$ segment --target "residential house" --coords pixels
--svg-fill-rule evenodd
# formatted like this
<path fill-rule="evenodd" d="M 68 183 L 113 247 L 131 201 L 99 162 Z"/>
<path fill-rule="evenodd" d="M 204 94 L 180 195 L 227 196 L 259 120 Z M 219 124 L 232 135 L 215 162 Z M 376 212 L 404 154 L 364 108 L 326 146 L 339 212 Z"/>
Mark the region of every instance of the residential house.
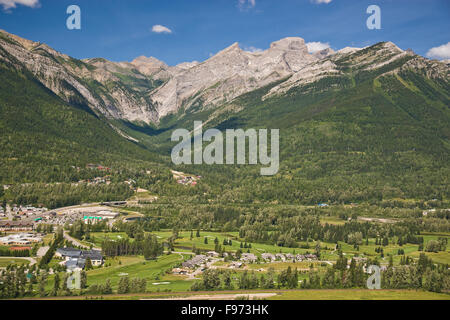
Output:
<path fill-rule="evenodd" d="M 197 255 L 191 259 L 187 261 L 182 263 L 182 267 L 185 268 L 194 268 L 200 266 L 206 261 L 207 257 L 204 255 Z"/>
<path fill-rule="evenodd" d="M 233 268 L 237 269 L 242 267 L 243 264 L 244 263 L 235 261 L 231 263 L 229 267 L 232 268 Z"/>
<path fill-rule="evenodd" d="M 74 271 L 80 271 L 84 269 L 85 267 L 86 260 L 85 259 L 77 258 L 73 258 L 75 259 L 70 258 L 70 259 L 64 262 L 63 264 L 66 266 L 67 270 Z"/>
<path fill-rule="evenodd" d="M 257 261 L 257 259 L 256 255 L 255 255 L 251 253 L 242 253 L 241 257 L 241 261 L 247 262 L 248 263 L 252 263 Z"/>
<path fill-rule="evenodd" d="M 65 248 L 58 248 L 55 253 L 55 258 L 63 259 L 67 261 L 71 259 L 76 259 L 80 257 L 82 252 L 81 250 L 73 248 L 67 247 Z"/>
<path fill-rule="evenodd" d="M 99 250 L 87 250 L 83 251 L 75 248 L 65 247 L 67 248 L 58 248 L 55 253 L 55 257 L 64 260 L 62 263 L 64 266 L 65 264 L 68 269 L 73 268 L 79 268 L 84 269 L 85 265 L 87 259 L 90 259 L 93 266 L 101 266 L 104 261 L 102 254 Z"/>
<path fill-rule="evenodd" d="M 279 253 L 277 254 L 276 255 L 277 260 L 279 260 L 285 262 L 286 260 L 286 258 L 284 254 Z"/>
<path fill-rule="evenodd" d="M 82 251 L 80 258 L 85 259 L 85 260 L 90 259 L 93 266 L 101 266 L 103 263 L 104 262 L 103 257 L 100 250 L 89 250 L 87 251 Z"/>
<path fill-rule="evenodd" d="M 262 259 L 265 259 L 263 260 L 267 261 L 271 262 L 276 260 L 276 258 L 273 254 L 269 253 L 264 253 L 261 255 Z"/>
<path fill-rule="evenodd" d="M 218 253 L 214 251 L 210 251 L 205 254 L 209 257 L 219 257 L 219 253 Z"/>
<path fill-rule="evenodd" d="M 286 255 L 285 253 L 286 259 L 287 260 L 293 261 L 295 258 L 293 254 L 289 253 L 287 253 Z"/>
<path fill-rule="evenodd" d="M 24 220 L 15 221 L 7 220 L 3 220 L 1 221 L 0 222 L 0 231 L 32 231 L 34 226 L 33 222 Z"/>
<path fill-rule="evenodd" d="M 189 271 L 185 269 L 179 268 L 174 268 L 172 271 L 173 274 L 181 275 L 185 275 L 189 273 Z"/>

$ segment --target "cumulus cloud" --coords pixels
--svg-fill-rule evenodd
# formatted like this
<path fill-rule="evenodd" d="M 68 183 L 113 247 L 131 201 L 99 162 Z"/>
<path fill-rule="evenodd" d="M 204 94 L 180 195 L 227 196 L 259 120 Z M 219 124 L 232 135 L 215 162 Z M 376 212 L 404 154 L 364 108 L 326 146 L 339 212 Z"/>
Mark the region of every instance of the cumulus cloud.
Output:
<path fill-rule="evenodd" d="M 152 32 L 157 33 L 170 33 L 168 34 L 172 33 L 172 30 L 162 25 L 154 25 L 152 28 Z"/>
<path fill-rule="evenodd" d="M 30 7 L 35 7 L 39 6 L 39 0 L 0 0 L 0 5 L 6 10 L 14 8 L 16 8 L 18 4 Z"/>
<path fill-rule="evenodd" d="M 330 48 L 330 47 L 329 43 L 315 42 L 308 42 L 310 43 L 306 43 L 307 48 L 309 53 L 314 53 L 325 49 Z"/>
<path fill-rule="evenodd" d="M 238 0 L 238 6 L 240 10 L 245 10 L 253 8 L 256 6 L 256 0 Z"/>
<path fill-rule="evenodd" d="M 427 57 L 435 59 L 450 59 L 450 42 L 446 43 L 448 44 L 444 44 L 440 46 L 432 48 L 426 53 Z"/>
<path fill-rule="evenodd" d="M 332 2 L 332 0 L 311 0 L 312 3 L 319 4 L 328 4 Z"/>

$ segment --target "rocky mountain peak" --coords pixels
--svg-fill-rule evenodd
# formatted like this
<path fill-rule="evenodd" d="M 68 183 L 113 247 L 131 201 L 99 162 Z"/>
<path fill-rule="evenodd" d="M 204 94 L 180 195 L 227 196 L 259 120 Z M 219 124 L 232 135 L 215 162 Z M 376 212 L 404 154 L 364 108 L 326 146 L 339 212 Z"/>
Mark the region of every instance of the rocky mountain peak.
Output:
<path fill-rule="evenodd" d="M 304 38 L 290 37 L 273 42 L 267 50 L 255 52 L 243 51 L 237 42 L 203 62 L 185 62 L 172 67 L 153 57 L 140 56 L 130 62 L 112 62 L 101 58 L 87 59 L 80 61 L 64 55 L 41 43 L 31 41 L 0 31 L 0 45 L 5 52 L 0 51 L 0 61 L 6 61 L 27 68 L 49 89 L 66 101 L 81 97 L 86 104 L 94 110 L 112 118 L 156 123 L 166 115 L 191 108 L 198 110 L 215 107 L 231 101 L 242 94 L 255 90 L 284 79 L 282 83 L 272 88 L 266 97 L 282 94 L 297 86 L 303 86 L 327 77 L 342 76 L 342 63 L 351 66 L 353 72 L 367 71 L 379 68 L 412 54 L 402 50 L 391 42 L 383 42 L 364 49 L 347 47 L 336 52 L 330 48 L 309 54 Z M 430 67 L 427 58 L 411 60 L 407 65 L 427 74 L 448 75 L 448 61 L 437 62 Z M 9 58 L 14 56 L 18 62 Z"/>
<path fill-rule="evenodd" d="M 132 65 L 140 72 L 145 75 L 151 76 L 161 71 L 169 69 L 168 68 L 168 66 L 163 62 L 153 57 L 149 57 L 141 56 L 132 61 L 131 64 Z"/>
<path fill-rule="evenodd" d="M 391 51 L 396 53 L 400 53 L 405 52 L 396 45 L 392 42 L 388 41 L 390 42 L 384 42 L 383 44 L 383 48 L 384 48 Z"/>
<path fill-rule="evenodd" d="M 198 65 L 200 63 L 197 61 L 193 61 L 191 62 L 187 62 L 181 63 L 175 66 L 177 68 L 182 69 L 180 70 L 185 70 L 189 69 Z"/>
<path fill-rule="evenodd" d="M 240 47 L 238 42 L 235 42 L 230 46 L 220 51 L 210 59 L 213 59 L 219 57 L 220 59 L 220 57 L 232 54 L 239 54 L 243 52 Z"/>
<path fill-rule="evenodd" d="M 288 37 L 272 43 L 269 49 L 255 53 L 242 50 L 237 42 L 226 48 L 204 62 L 184 70 L 178 67 L 174 67 L 179 71 L 169 81 L 155 91 L 152 95 L 152 99 L 156 103 L 160 117 L 177 110 L 182 106 L 187 109 L 194 105 L 202 104 L 209 106 L 229 101 L 242 94 L 262 87 L 268 84 L 286 77 L 298 71 L 306 65 L 317 60 L 313 55 L 309 54 L 304 39 L 297 37 Z"/>
<path fill-rule="evenodd" d="M 4 37 L 8 38 L 13 41 L 25 48 L 25 49 L 30 50 L 37 46 L 38 46 L 42 43 L 38 42 L 36 42 L 22 38 L 18 36 L 7 32 L 8 31 L 2 30 L 0 28 L 0 35 L 1 33 Z"/>
<path fill-rule="evenodd" d="M 332 55 L 336 53 L 333 49 L 329 48 L 327 48 L 313 53 L 313 55 L 319 59 L 322 59 Z"/>
<path fill-rule="evenodd" d="M 306 54 L 308 53 L 307 47 L 303 38 L 297 37 L 288 37 L 272 43 L 271 42 L 270 49 L 272 50 L 295 51 L 299 51 Z"/>
<path fill-rule="evenodd" d="M 140 56 L 136 58 L 130 63 L 135 64 L 150 64 L 161 65 L 165 65 L 165 63 L 159 60 L 154 57 L 150 56 L 151 57 L 142 56 Z"/>
<path fill-rule="evenodd" d="M 337 53 L 342 54 L 347 54 L 356 52 L 360 50 L 362 50 L 362 48 L 352 47 L 345 47 L 337 51 Z"/>

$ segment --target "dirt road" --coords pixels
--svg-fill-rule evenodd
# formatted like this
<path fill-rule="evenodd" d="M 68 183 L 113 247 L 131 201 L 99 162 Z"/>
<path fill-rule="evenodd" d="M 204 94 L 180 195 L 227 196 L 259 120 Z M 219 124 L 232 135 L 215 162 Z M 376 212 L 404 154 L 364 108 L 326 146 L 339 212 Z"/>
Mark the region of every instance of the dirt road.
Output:
<path fill-rule="evenodd" d="M 164 299 L 140 299 L 143 300 L 235 300 L 239 298 L 245 298 L 250 300 L 261 299 L 272 297 L 277 295 L 277 293 L 252 293 L 246 294 L 245 292 L 241 294 L 228 294 L 206 295 L 195 295 L 187 297 L 171 297 Z"/>

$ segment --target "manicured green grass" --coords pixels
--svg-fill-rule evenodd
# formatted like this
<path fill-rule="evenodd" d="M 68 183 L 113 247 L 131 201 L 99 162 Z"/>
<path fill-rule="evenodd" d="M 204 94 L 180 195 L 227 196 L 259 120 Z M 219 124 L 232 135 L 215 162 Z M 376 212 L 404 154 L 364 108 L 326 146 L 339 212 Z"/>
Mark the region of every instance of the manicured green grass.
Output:
<path fill-rule="evenodd" d="M 15 258 L 4 258 L 0 257 L 0 267 L 6 267 L 11 264 L 20 265 L 24 264 L 27 265 L 29 264 L 29 261 L 25 259 Z"/>
<path fill-rule="evenodd" d="M 72 297 L 59 297 L 56 299 L 82 300 L 89 299 L 122 300 L 157 299 L 166 299 L 194 297 L 199 295 L 203 296 L 226 295 L 233 295 L 237 294 L 242 295 L 253 293 L 276 293 L 276 295 L 265 299 L 270 300 L 450 300 L 450 294 L 421 291 L 407 290 L 379 290 L 357 289 L 324 289 L 322 290 L 262 290 L 240 291 L 226 291 L 194 292 L 162 293 L 133 294 L 121 295 L 119 294 L 97 297 L 76 296 Z M 46 298 L 50 300 L 55 298 Z"/>
<path fill-rule="evenodd" d="M 320 217 L 320 221 L 322 224 L 339 225 L 344 225 L 346 221 L 338 218 L 336 217 L 322 217 L 321 219 Z"/>
<path fill-rule="evenodd" d="M 99 247 L 101 247 L 102 242 L 107 238 L 111 240 L 117 240 L 129 238 L 125 232 L 94 232 L 90 234 L 91 238 L 89 242 L 90 243 L 92 243 Z"/>
<path fill-rule="evenodd" d="M 304 253 L 308 251 L 311 253 L 314 252 L 313 243 L 310 243 L 311 247 L 310 249 L 291 248 L 281 247 L 269 244 L 251 243 L 252 248 L 240 248 L 240 243 L 245 243 L 245 240 L 239 238 L 237 232 L 222 233 L 218 232 L 208 232 L 200 231 L 200 237 L 196 237 L 196 231 L 193 231 L 193 237 L 191 241 L 190 237 L 191 231 L 179 232 L 179 239 L 176 240 L 175 245 L 176 251 L 181 251 L 180 248 L 190 251 L 195 243 L 196 248 L 203 250 L 214 250 L 215 246 L 214 240 L 217 237 L 221 246 L 227 251 L 231 251 L 234 252 L 240 249 L 244 252 L 250 251 L 251 253 L 260 254 L 267 252 L 272 253 Z M 160 240 L 164 240 L 168 238 L 172 235 L 172 231 L 153 232 Z M 232 246 L 223 246 L 223 239 L 232 239 Z M 208 240 L 208 244 L 203 243 L 205 236 Z"/>
<path fill-rule="evenodd" d="M 200 231 L 200 237 L 196 237 L 196 232 L 194 229 L 192 240 L 190 237 L 191 231 L 183 231 L 179 232 L 179 238 L 175 243 L 175 251 L 184 252 L 191 252 L 194 244 L 196 248 L 203 250 L 214 250 L 215 247 L 214 240 L 217 237 L 221 246 L 228 252 L 234 252 L 240 249 L 240 243 L 245 241 L 239 237 L 237 232 L 210 232 Z M 368 246 L 363 239 L 363 244 L 359 246 L 359 251 L 352 246 L 343 242 L 339 242 L 346 257 L 349 259 L 356 255 L 371 258 L 377 257 L 382 264 L 387 264 L 389 260 L 388 255 L 393 255 L 394 264 L 398 264 L 402 256 L 397 254 L 399 249 L 404 250 L 405 254 L 414 258 L 418 258 L 421 252 L 416 244 L 406 244 L 399 246 L 394 239 L 390 239 L 389 245 L 385 246 L 375 245 L 375 239 L 370 237 Z M 242 248 L 243 253 L 249 251 L 254 254 L 259 255 L 265 252 L 274 253 L 288 253 L 303 254 L 307 252 L 314 253 L 315 242 L 309 242 L 310 249 L 280 247 L 275 245 L 268 244 L 252 243 L 252 248 L 248 249 Z M 321 260 L 336 261 L 338 257 L 338 252 L 334 251 L 335 245 L 334 243 L 321 242 Z M 101 242 L 107 237 L 116 241 L 119 237 L 128 238 L 124 232 L 110 233 L 97 232 L 90 235 L 94 237 L 94 242 L 97 246 L 101 246 Z M 437 263 L 450 263 L 450 252 L 446 252 L 432 253 L 424 252 Z M 157 236 L 161 242 L 172 236 L 172 231 L 165 230 L 151 233 Z M 440 237 L 444 236 L 449 237 L 444 234 L 438 234 L 428 233 L 424 236 L 424 248 L 430 240 L 436 240 Z M 232 246 L 223 246 L 223 239 L 232 239 Z M 382 247 L 384 252 L 384 258 L 378 253 L 374 252 L 377 247 Z M 208 244 L 204 243 L 205 236 L 208 240 Z M 301 244 L 306 245 L 303 241 Z M 324 250 L 325 246 L 328 250 Z"/>
<path fill-rule="evenodd" d="M 401 257 L 398 253 L 399 248 L 404 250 L 405 254 L 417 259 L 421 252 L 416 244 L 405 244 L 400 246 L 396 243 L 395 239 L 391 239 L 389 245 L 385 246 L 375 245 L 375 239 L 371 238 L 368 245 L 365 245 L 365 240 L 363 240 L 363 244 L 359 246 L 359 251 L 352 246 L 343 242 L 339 242 L 346 257 L 349 259 L 356 255 L 371 258 L 377 257 L 381 263 L 387 264 L 389 260 L 388 255 L 394 256 L 394 264 L 399 264 Z M 240 247 L 240 242 L 244 240 L 239 238 L 237 232 L 222 233 L 218 232 L 200 232 L 200 237 L 195 237 L 197 231 L 194 231 L 192 241 L 190 238 L 191 231 L 179 232 L 179 238 L 175 243 L 175 251 L 190 251 L 194 243 L 196 248 L 203 250 L 214 250 L 215 245 L 213 240 L 217 237 L 221 246 L 227 251 L 237 251 Z M 307 252 L 313 253 L 315 242 L 309 242 L 310 249 L 280 247 L 275 245 L 265 244 L 253 243 L 250 252 L 259 255 L 265 252 L 274 253 L 298 253 L 303 254 Z M 320 242 L 322 249 L 326 247 L 330 250 L 321 249 L 321 260 L 337 261 L 338 256 L 338 252 L 334 251 L 335 243 Z M 450 252 L 446 252 L 432 253 L 424 252 L 429 256 L 437 263 L 450 263 Z M 424 236 L 424 247 L 431 240 L 437 240 L 438 238 L 447 235 L 429 233 Z M 172 231 L 153 232 L 160 240 L 164 240 L 172 236 Z M 223 239 L 232 239 L 232 246 L 223 246 Z M 384 258 L 378 253 L 374 252 L 377 247 L 382 247 L 384 252 Z M 203 243 L 206 236 L 208 240 L 208 244 Z M 249 250 L 244 248 L 241 251 L 246 252 Z"/>
<path fill-rule="evenodd" d="M 432 262 L 446 264 L 450 265 L 450 251 L 445 251 L 447 252 L 440 252 L 436 253 L 432 252 L 425 252 L 426 255 L 434 261 Z M 414 258 L 419 258 L 419 256 L 421 252 L 413 252 L 410 256 Z"/>
<path fill-rule="evenodd" d="M 450 294 L 441 294 L 423 291 L 405 290 L 343 290 L 299 290 L 281 293 L 280 295 L 268 298 L 268 300 L 450 300 Z"/>
<path fill-rule="evenodd" d="M 166 270 L 171 270 L 173 266 L 183 261 L 188 256 L 182 256 L 178 254 L 173 254 L 169 255 L 164 255 L 153 261 L 147 261 L 142 257 L 119 257 L 116 259 L 106 261 L 107 265 L 111 261 L 112 265 L 110 266 L 93 270 L 87 272 L 88 280 L 88 285 L 97 284 L 103 284 L 110 278 L 113 289 L 116 290 L 119 280 L 122 276 L 129 276 L 129 278 L 147 278 L 147 290 L 152 291 L 169 289 L 170 290 L 186 290 L 190 287 L 191 283 L 190 281 L 185 281 L 181 278 L 174 278 L 173 276 L 164 274 Z M 163 283 L 165 282 L 171 282 L 168 284 L 152 284 L 155 283 Z M 121 264 L 118 263 L 120 259 Z"/>
<path fill-rule="evenodd" d="M 44 236 L 43 239 L 43 245 L 49 245 L 49 243 L 53 240 L 54 234 L 48 234 Z"/>

